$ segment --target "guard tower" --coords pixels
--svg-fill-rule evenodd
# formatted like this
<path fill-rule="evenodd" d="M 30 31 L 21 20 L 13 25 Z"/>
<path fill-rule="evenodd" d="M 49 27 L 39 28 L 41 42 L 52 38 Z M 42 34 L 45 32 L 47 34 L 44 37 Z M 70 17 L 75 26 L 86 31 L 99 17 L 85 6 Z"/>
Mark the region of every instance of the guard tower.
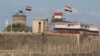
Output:
<path fill-rule="evenodd" d="M 43 33 L 47 30 L 47 26 L 48 22 L 47 24 L 48 19 L 44 18 L 35 18 L 33 21 L 32 28 L 32 32 L 35 33 Z"/>
<path fill-rule="evenodd" d="M 19 11 L 15 13 L 12 17 L 13 24 L 17 24 L 18 23 L 26 25 L 26 16 L 24 12 L 23 11 Z"/>

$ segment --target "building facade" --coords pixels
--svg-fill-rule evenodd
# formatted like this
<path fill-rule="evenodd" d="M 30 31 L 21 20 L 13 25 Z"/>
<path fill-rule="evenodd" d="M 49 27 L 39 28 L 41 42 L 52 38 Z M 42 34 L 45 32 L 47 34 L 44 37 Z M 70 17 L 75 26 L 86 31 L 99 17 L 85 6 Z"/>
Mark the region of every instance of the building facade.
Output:
<path fill-rule="evenodd" d="M 19 11 L 17 12 L 12 16 L 12 20 L 13 24 L 18 24 L 18 23 L 26 25 L 26 16 L 24 12 L 23 11 Z"/>
<path fill-rule="evenodd" d="M 56 33 L 60 33 L 73 34 L 82 34 L 90 36 L 98 36 L 99 34 L 99 28 L 95 25 L 91 25 L 90 23 L 90 25 L 77 22 L 63 21 L 61 22 L 55 22 L 54 24 L 54 28 L 53 32 Z"/>
<path fill-rule="evenodd" d="M 45 18 L 35 18 L 33 21 L 32 28 L 32 32 L 35 33 L 44 33 L 47 29 L 47 21 L 49 21 Z"/>

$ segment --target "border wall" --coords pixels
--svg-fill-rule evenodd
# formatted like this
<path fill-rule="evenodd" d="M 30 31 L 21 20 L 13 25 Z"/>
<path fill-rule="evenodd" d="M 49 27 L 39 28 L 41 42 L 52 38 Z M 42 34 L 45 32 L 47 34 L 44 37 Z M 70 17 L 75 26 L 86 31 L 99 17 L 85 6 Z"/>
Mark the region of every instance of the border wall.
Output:
<path fill-rule="evenodd" d="M 86 38 L 83 39 L 83 43 L 78 45 L 77 44 L 77 35 L 66 35 L 62 34 L 64 35 L 56 34 L 34 34 L 30 33 L 32 34 L 28 33 L 15 33 L 17 34 L 13 33 L 2 33 L 4 34 L 0 34 L 0 56 L 99 56 L 100 54 L 100 48 L 99 39 L 98 37 Z"/>

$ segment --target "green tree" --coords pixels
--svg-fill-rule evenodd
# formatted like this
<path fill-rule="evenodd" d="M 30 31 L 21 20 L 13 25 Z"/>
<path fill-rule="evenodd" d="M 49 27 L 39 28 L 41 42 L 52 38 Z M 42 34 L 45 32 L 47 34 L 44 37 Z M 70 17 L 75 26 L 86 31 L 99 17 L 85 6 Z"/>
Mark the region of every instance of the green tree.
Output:
<path fill-rule="evenodd" d="M 17 23 L 19 24 L 13 24 L 8 26 L 3 30 L 5 31 L 9 31 L 7 32 L 12 31 L 16 32 L 19 31 L 20 32 L 25 31 L 26 32 L 31 31 L 31 27 L 27 26 L 23 24 Z"/>

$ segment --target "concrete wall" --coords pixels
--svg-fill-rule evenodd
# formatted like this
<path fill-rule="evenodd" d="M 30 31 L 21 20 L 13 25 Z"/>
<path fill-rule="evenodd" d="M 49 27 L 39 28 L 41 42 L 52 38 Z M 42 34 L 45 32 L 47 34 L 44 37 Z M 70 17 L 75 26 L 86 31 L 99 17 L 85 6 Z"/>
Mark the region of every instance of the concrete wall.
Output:
<path fill-rule="evenodd" d="M 66 56 L 64 55 L 71 56 L 78 56 L 76 55 L 83 56 L 87 56 L 91 53 L 91 55 L 88 56 L 90 56 L 98 56 L 95 54 L 99 54 L 97 55 L 99 56 L 100 50 L 100 45 L 98 41 L 100 38 L 95 39 L 95 36 L 92 40 L 92 37 L 91 40 L 86 41 L 86 39 L 88 39 L 87 37 L 85 40 L 85 43 L 83 44 L 77 45 L 77 35 L 71 35 L 61 34 L 63 35 L 59 34 L 41 34 L 25 33 L 4 33 L 0 34 L 0 56 L 42 56 L 40 55 L 47 56 Z M 89 41 L 91 42 L 90 44 Z M 93 42 L 94 41 L 96 42 Z"/>
<path fill-rule="evenodd" d="M 62 22 L 55 22 L 55 24 L 54 28 L 65 28 L 76 29 L 80 29 L 81 28 L 80 23 L 74 23 Z"/>

